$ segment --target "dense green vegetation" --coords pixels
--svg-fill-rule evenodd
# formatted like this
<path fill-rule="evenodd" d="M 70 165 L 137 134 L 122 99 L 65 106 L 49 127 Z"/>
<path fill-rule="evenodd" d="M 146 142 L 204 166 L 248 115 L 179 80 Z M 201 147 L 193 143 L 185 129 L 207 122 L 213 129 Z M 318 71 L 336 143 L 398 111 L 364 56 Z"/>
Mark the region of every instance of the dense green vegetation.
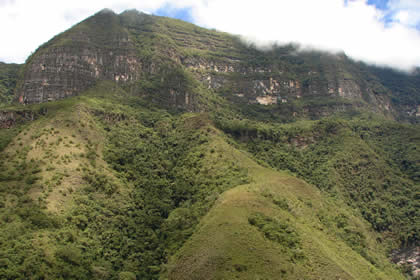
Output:
<path fill-rule="evenodd" d="M 71 278 L 84 279 L 99 278 L 114 279 L 132 274 L 142 278 L 152 279 L 158 277 L 161 264 L 180 247 L 191 234 L 200 219 L 223 191 L 248 180 L 245 170 L 238 168 L 234 160 L 208 148 L 211 134 L 216 133 L 206 116 L 185 115 L 181 117 L 172 116 L 159 109 L 152 110 L 141 107 L 132 108 L 121 106 L 111 110 L 112 103 L 93 98 L 87 101 L 97 117 L 87 116 L 72 122 L 71 106 L 87 106 L 75 100 L 61 102 L 61 111 L 71 110 L 57 118 L 53 112 L 38 121 L 35 129 L 24 128 L 11 146 L 25 148 L 13 152 L 14 148 L 8 149 L 3 153 L 1 161 L 1 193 L 6 199 L 3 204 L 0 213 L 4 225 L 1 229 L 1 252 L 5 253 L 0 273 L 2 278 Z M 58 207 L 59 212 L 50 212 L 57 199 L 56 195 L 66 199 L 70 196 L 72 202 Z M 94 139 L 100 136 L 86 132 L 93 129 L 104 136 L 105 144 L 102 151 Z M 62 189 L 59 185 L 66 185 L 66 179 L 78 180 L 77 185 Z M 208 156 L 217 157 L 219 163 L 209 164 Z M 50 127 L 51 123 L 64 123 L 63 128 Z M 13 242 L 8 242 L 12 236 L 20 236 Z M 76 165 L 74 170 L 62 167 Z M 33 155 L 39 149 L 43 150 L 41 154 Z M 60 188 L 59 194 L 55 194 L 56 188 Z M 67 147 L 69 153 L 62 154 Z"/>
<path fill-rule="evenodd" d="M 284 252 L 290 254 L 291 260 L 296 260 L 304 258 L 304 256 L 300 249 L 300 239 L 298 233 L 289 224 L 275 220 L 274 219 L 257 212 L 252 214 L 248 219 L 249 223 L 254 226 L 258 228 L 264 235 L 268 239 L 275 242 L 281 244 L 284 249 Z"/>
<path fill-rule="evenodd" d="M 242 146 L 255 155 L 257 159 L 268 163 L 272 166 L 282 170 L 289 170 L 333 196 L 344 197 L 348 204 L 356 207 L 377 231 L 386 233 L 397 238 L 403 245 L 416 244 L 419 239 L 419 219 L 420 215 L 418 202 L 420 161 L 419 145 L 420 129 L 415 126 L 404 125 L 382 120 L 370 120 L 360 119 L 348 120 L 332 118 L 312 122 L 308 121 L 287 125 L 273 125 L 247 121 L 231 121 L 218 124 L 222 129 L 236 137 Z"/>
<path fill-rule="evenodd" d="M 20 65 L 16 64 L 7 64 L 0 62 L 0 105 L 3 104 L 8 104 L 12 101 L 17 81 L 19 69 L 20 69 Z"/>
<path fill-rule="evenodd" d="M 172 113 L 128 94 L 111 83 L 102 83 L 82 96 L 61 101 L 33 106 L 25 109 L 38 111 L 44 108 L 48 113 L 32 123 L 18 126 L 10 137 L 1 156 L 0 184 L 3 201 L 1 207 L 0 276 L 7 279 L 16 278 L 139 279 L 178 278 L 179 269 L 188 264 L 183 258 L 202 246 L 213 240 L 202 241 L 192 252 L 188 240 L 213 236 L 212 230 L 225 232 L 223 236 L 243 231 L 249 242 L 258 248 L 261 236 L 266 240 L 270 257 L 280 269 L 265 272 L 251 263 L 261 255 L 252 253 L 240 257 L 242 245 L 226 239 L 224 252 L 233 259 L 224 265 L 233 265 L 229 276 L 259 273 L 270 278 L 277 272 L 293 280 L 300 275 L 322 275 L 316 264 L 327 254 L 347 253 L 353 264 L 367 280 L 374 275 L 383 280 L 382 271 L 387 271 L 398 279 L 398 273 L 386 262 L 384 249 L 376 242 L 400 239 L 410 243 L 418 238 L 415 200 L 408 197 L 413 191 L 406 190 L 398 196 L 394 194 L 402 189 L 394 185 L 396 179 L 412 188 L 418 177 L 416 157 L 411 148 L 402 145 L 399 137 L 389 134 L 381 145 L 375 142 L 380 124 L 364 121 L 327 120 L 280 125 L 272 125 L 251 121 L 229 120 L 223 110 L 215 114 Z M 346 173 L 334 165 L 340 177 L 329 177 L 320 172 L 329 153 L 336 151 L 344 135 L 362 133 L 367 145 L 383 150 L 394 165 L 402 170 L 396 175 L 390 172 L 388 190 L 392 191 L 397 201 L 407 201 L 398 210 L 380 193 L 366 188 L 376 200 L 364 201 L 365 192 L 355 197 L 347 183 Z M 302 183 L 289 175 L 280 175 L 256 164 L 245 154 L 239 151 L 238 147 L 246 148 L 258 159 L 281 169 L 288 169 L 336 197 L 333 203 L 307 184 L 302 190 Z M 217 202 L 228 189 L 232 195 L 232 209 L 222 210 L 223 219 L 241 219 L 242 226 L 231 226 L 216 218 L 211 220 L 217 226 L 208 231 L 205 226 Z M 387 209 L 382 219 L 398 218 L 399 224 L 391 223 L 380 229 L 378 220 L 368 217 L 364 211 L 373 205 Z M 329 245 L 314 256 L 308 232 L 319 232 L 318 241 Z M 331 277 L 339 275 L 345 279 L 352 279 L 339 268 L 339 258 L 328 259 Z M 238 144 L 213 127 L 213 117 L 219 127 L 237 138 Z M 400 137 L 416 137 L 417 129 L 405 129 Z M 305 141 L 314 141 L 304 150 L 314 150 L 305 156 L 299 150 Z M 354 212 L 345 206 L 338 207 L 344 200 L 361 210 Z M 354 184 L 364 184 L 362 173 L 355 176 Z M 362 219 L 362 215 L 368 220 L 380 234 L 375 233 Z M 254 192 L 259 198 L 255 201 L 242 196 Z M 347 162 L 333 153 L 332 163 Z M 400 126 L 390 121 L 388 128 L 391 133 Z M 406 162 L 398 161 L 398 154 L 409 155 Z M 400 231 L 395 239 L 386 233 L 398 234 L 393 230 L 398 224 Z M 341 185 L 333 186 L 332 180 L 345 180 Z M 400 143 L 386 150 L 389 142 Z M 330 238 L 338 239 L 338 245 L 331 244 Z M 255 187 L 243 192 L 248 183 Z M 270 208 L 254 208 L 261 203 Z M 218 265 L 208 268 L 224 271 Z M 316 220 L 308 213 L 316 211 Z M 412 219 L 407 219 L 407 211 L 411 211 Z M 300 143 L 292 144 L 298 137 Z M 254 207 L 243 212 L 249 205 Z"/>
<path fill-rule="evenodd" d="M 276 279 L 280 276 L 285 279 L 332 279 L 336 278 L 347 279 L 399 279 L 400 275 L 387 265 L 388 261 L 384 259 L 385 247 L 378 241 L 379 237 L 355 209 L 351 209 L 340 199 L 327 197 L 316 188 L 286 173 L 276 171 L 255 163 L 248 154 L 236 149 L 221 140 L 213 145 L 236 159 L 240 165 L 247 169 L 252 182 L 234 188 L 224 193 L 215 205 L 201 221 L 198 229 L 178 252 L 171 258 L 167 268 L 168 279 L 208 279 L 209 274 L 216 279 L 253 279 L 257 276 L 263 279 Z"/>
<path fill-rule="evenodd" d="M 389 68 L 369 67 L 369 70 L 377 76 L 382 84 L 388 88 L 392 91 L 392 99 L 395 104 L 401 105 L 405 105 L 420 104 L 420 93 L 419 95 L 420 87 L 420 76 L 418 70 L 413 73 L 409 73 L 399 72 Z"/>

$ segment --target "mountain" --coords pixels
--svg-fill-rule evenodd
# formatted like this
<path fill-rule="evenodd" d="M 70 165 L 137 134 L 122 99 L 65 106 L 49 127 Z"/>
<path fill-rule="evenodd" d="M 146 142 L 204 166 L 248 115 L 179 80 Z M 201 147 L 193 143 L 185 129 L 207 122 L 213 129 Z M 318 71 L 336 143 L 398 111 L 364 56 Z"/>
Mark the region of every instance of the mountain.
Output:
<path fill-rule="evenodd" d="M 297 46 L 274 46 L 271 50 L 263 51 L 247 46 L 237 37 L 224 33 L 208 30 L 177 20 L 143 14 L 136 11 L 128 11 L 118 15 L 109 10 L 104 10 L 54 38 L 39 48 L 27 61 L 22 80 L 17 89 L 17 97 L 24 103 L 36 103 L 55 100 L 76 95 L 101 80 L 112 80 L 133 92 L 146 94 L 153 93 L 153 99 L 173 107 L 179 107 L 192 111 L 199 111 L 201 107 L 196 87 L 213 91 L 237 105 L 282 103 L 281 108 L 266 109 L 276 115 L 283 114 L 290 118 L 303 117 L 317 118 L 335 112 L 348 112 L 360 107 L 393 118 L 405 118 L 416 115 L 420 101 L 420 74 L 408 75 L 391 70 L 372 67 L 352 61 L 343 54 L 334 55 L 320 52 L 298 52 Z"/>
<path fill-rule="evenodd" d="M 0 111 L 0 217 L 0 278 L 9 279 L 378 279 L 405 279 L 414 275 L 418 266 L 398 250 L 415 252 L 419 244 L 420 222 L 420 128 L 418 123 L 420 92 L 420 76 L 354 62 L 343 54 L 299 51 L 295 45 L 278 46 L 262 51 L 244 43 L 236 36 L 202 28 L 178 20 L 129 11 L 118 14 L 103 10 L 40 46 L 22 66 L 0 65 L 14 82 L 4 84 L 8 95 L 15 93 L 14 104 L 6 100 Z M 392 263 L 391 258 L 400 261 L 400 266 Z"/>

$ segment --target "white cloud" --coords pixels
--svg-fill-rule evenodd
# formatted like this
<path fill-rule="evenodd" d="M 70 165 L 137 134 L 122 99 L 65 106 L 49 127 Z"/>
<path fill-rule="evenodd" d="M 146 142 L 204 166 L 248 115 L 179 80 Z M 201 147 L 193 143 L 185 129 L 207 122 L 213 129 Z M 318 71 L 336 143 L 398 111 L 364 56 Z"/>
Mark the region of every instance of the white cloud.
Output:
<path fill-rule="evenodd" d="M 413 66 L 420 66 L 420 32 L 401 21 L 385 25 L 383 22 L 385 13 L 361 0 L 348 1 L 326 0 L 319 1 L 307 0 L 275 1 L 259 0 L 257 5 L 254 1 L 236 1 L 213 0 L 194 7 L 193 14 L 198 23 L 202 25 L 212 27 L 232 33 L 241 34 L 263 46 L 271 42 L 285 43 L 290 42 L 297 42 L 307 47 L 329 50 L 344 50 L 346 54 L 356 59 L 380 65 L 386 65 L 406 70 Z"/>
<path fill-rule="evenodd" d="M 402 69 L 407 69 L 413 66 L 420 66 L 420 32 L 413 27 L 420 22 L 420 4 L 418 0 L 390 0 L 388 7 L 390 11 L 380 11 L 363 0 L 329 0 L 316 1 L 312 0 L 229 0 L 132 0 L 118 1 L 114 0 L 88 1 L 77 0 L 69 1 L 40 0 L 36 1 L 24 0 L 6 1 L 0 0 L 3 6 L 0 10 L 0 33 L 3 39 L 0 45 L 0 60 L 23 62 L 28 54 L 56 34 L 103 8 L 108 7 L 117 12 L 134 8 L 152 13 L 163 6 L 170 8 L 191 8 L 191 16 L 197 24 L 245 36 L 249 40 L 253 40 L 261 47 L 273 42 L 281 43 L 296 42 L 308 47 L 336 51 L 344 50 L 351 57 L 371 63 L 390 66 Z M 385 25 L 382 21 L 391 12 L 393 21 Z"/>

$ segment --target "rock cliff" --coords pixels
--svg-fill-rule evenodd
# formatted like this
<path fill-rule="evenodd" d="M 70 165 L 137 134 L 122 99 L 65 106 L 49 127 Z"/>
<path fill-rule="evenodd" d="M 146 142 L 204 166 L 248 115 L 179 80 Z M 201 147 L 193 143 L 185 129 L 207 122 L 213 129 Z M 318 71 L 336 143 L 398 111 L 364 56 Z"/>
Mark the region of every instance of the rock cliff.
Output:
<path fill-rule="evenodd" d="M 420 95 L 416 90 L 404 104 L 400 104 L 399 92 L 390 86 L 384 85 L 384 71 L 352 61 L 343 54 L 330 54 L 319 52 L 297 52 L 296 46 L 288 45 L 279 47 L 275 45 L 271 51 L 260 51 L 244 44 L 235 36 L 205 29 L 177 20 L 143 14 L 136 11 L 128 11 L 118 15 L 109 10 L 104 10 L 82 22 L 43 45 L 28 59 L 18 86 L 16 98 L 22 103 L 37 103 L 56 100 L 81 93 L 100 80 L 111 80 L 130 88 L 130 92 L 146 96 L 164 105 L 191 110 L 200 110 L 198 92 L 199 86 L 210 93 L 219 95 L 234 103 L 245 104 L 273 105 L 286 107 L 292 104 L 303 109 L 292 114 L 305 114 L 304 112 L 313 111 L 315 115 L 323 115 L 338 111 L 363 108 L 389 116 L 397 117 L 401 115 L 417 118 Z M 420 80 L 415 80 L 415 88 L 420 90 Z M 314 104 L 324 109 L 315 109 Z"/>
<path fill-rule="evenodd" d="M 35 111 L 27 110 L 14 110 L 16 111 L 8 110 L 0 110 L 0 128 L 9 128 L 13 127 L 17 124 L 35 120 L 36 119 L 40 116 L 46 114 L 46 110 Z"/>
<path fill-rule="evenodd" d="M 39 49 L 29 60 L 25 68 L 23 83 L 18 92 L 19 103 L 38 103 L 56 100 L 75 95 L 95 84 L 97 80 L 106 79 L 118 82 L 125 82 L 139 79 L 140 63 L 136 55 L 136 50 L 126 31 L 119 26 L 119 17 L 113 13 L 108 11 L 104 11 L 81 23 L 70 30 L 56 37 Z M 95 28 L 98 24 L 102 28 Z"/>

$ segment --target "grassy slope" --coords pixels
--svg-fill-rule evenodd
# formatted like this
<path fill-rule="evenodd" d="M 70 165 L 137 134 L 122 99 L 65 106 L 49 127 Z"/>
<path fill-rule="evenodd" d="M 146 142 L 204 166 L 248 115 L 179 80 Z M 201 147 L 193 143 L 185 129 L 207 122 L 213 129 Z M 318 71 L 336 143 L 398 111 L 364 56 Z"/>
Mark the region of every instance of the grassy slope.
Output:
<path fill-rule="evenodd" d="M 45 104 L 26 106 L 24 110 L 47 110 L 47 114 L 36 121 L 14 128 L 16 136 L 9 132 L 11 140 L 0 154 L 0 192 L 5 199 L 0 206 L 0 218 L 3 224 L 0 234 L 0 278 L 33 278 L 44 277 L 54 279 L 58 277 L 84 279 L 114 279 L 128 275 L 151 279 L 156 278 L 167 255 L 174 253 L 191 234 L 197 221 L 221 192 L 233 185 L 245 182 L 247 178 L 231 159 L 219 155 L 220 163 L 210 166 L 201 164 L 203 151 L 208 149 L 206 137 L 213 130 L 206 116 L 185 115 L 174 118 L 164 111 L 151 107 L 146 108 L 138 99 L 130 97 L 112 83 L 103 83 L 82 96 Z"/>
<path fill-rule="evenodd" d="M 257 164 L 246 154 L 229 146 L 222 137 L 217 136 L 212 143 L 215 149 L 223 150 L 223 154 L 228 154 L 248 170 L 252 183 L 239 186 L 224 193 L 206 216 L 202 220 L 197 231 L 171 260 L 167 267 L 168 272 L 162 279 L 280 279 L 342 279 L 404 279 L 401 275 L 393 269 L 384 256 L 383 248 L 375 240 L 377 236 L 368 225 L 350 209 L 338 201 L 329 200 L 313 186 L 286 173 L 278 172 Z M 262 228 L 262 232 L 248 221 L 255 213 L 262 213 L 276 221 L 288 225 L 290 231 L 298 234 L 299 246 L 294 249 L 280 242 L 275 242 L 269 237 L 276 229 L 269 223 Z M 345 241 L 352 234 L 357 237 L 359 232 L 366 236 L 365 245 L 369 253 L 363 257 L 357 252 L 357 248 L 351 249 Z M 340 217 L 345 217 L 348 236 L 343 235 L 343 225 L 339 223 Z M 281 203 L 278 201 L 287 201 L 288 208 Z"/>
<path fill-rule="evenodd" d="M 83 103 L 73 99 L 42 106 L 48 110 L 48 114 L 35 122 L 25 126 L 22 130 L 8 146 L 3 152 L 3 156 L 10 159 L 21 158 L 23 162 L 30 162 L 42 170 L 37 173 L 42 180 L 36 180 L 41 185 L 54 187 L 52 193 L 48 194 L 52 190 L 45 189 L 41 192 L 31 190 L 31 196 L 36 199 L 42 194 L 46 199 L 47 209 L 54 210 L 61 208 L 58 204 L 66 200 L 64 196 L 58 193 L 64 194 L 72 188 L 76 188 L 81 185 L 81 168 L 91 166 L 95 168 L 105 168 L 106 164 L 102 159 L 103 141 L 103 135 L 98 131 L 92 118 Z M 90 161 L 86 156 L 90 151 L 96 153 L 94 161 Z M 61 189 L 57 189 L 58 185 L 54 185 L 54 181 L 61 177 L 59 185 Z M 6 164 L 5 168 L 12 169 L 18 167 L 15 165 L 10 165 Z M 95 139 L 95 143 L 91 142 Z"/>
<path fill-rule="evenodd" d="M 99 241 L 82 232 L 86 223 L 93 222 L 92 217 L 87 218 L 85 211 L 92 211 L 92 207 L 110 210 L 123 208 L 130 186 L 115 177 L 115 173 L 102 158 L 104 134 L 98 127 L 89 111 L 95 99 L 85 97 L 65 100 L 58 102 L 33 106 L 25 110 L 37 110 L 41 106 L 49 112 L 36 121 L 14 128 L 18 134 L 0 154 L 0 186 L 3 199 L 0 214 L 2 221 L 0 246 L 3 253 L 1 257 L 2 265 L 0 271 L 1 278 L 31 278 L 36 279 L 41 276 L 53 279 L 58 277 L 71 278 L 86 274 L 82 267 L 89 266 L 86 262 L 92 252 L 86 252 L 85 246 L 95 247 Z M 100 189 L 85 191 L 90 187 L 84 178 L 90 171 L 101 172 L 116 189 L 111 195 Z M 90 278 L 95 273 L 89 272 Z M 110 204 L 105 206 L 100 203 Z"/>

